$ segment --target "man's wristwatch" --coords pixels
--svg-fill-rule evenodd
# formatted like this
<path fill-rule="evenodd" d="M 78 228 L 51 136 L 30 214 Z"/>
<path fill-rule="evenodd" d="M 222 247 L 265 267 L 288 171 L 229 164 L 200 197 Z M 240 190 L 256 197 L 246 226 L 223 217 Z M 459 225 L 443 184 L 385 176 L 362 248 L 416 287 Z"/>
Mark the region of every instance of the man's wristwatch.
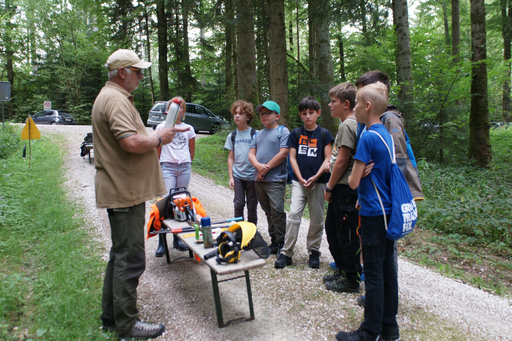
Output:
<path fill-rule="evenodd" d="M 155 135 L 157 136 L 159 141 L 159 145 L 156 147 L 158 148 L 162 146 L 162 139 L 160 135 L 159 134 Z"/>
<path fill-rule="evenodd" d="M 333 190 L 333 188 L 331 188 L 327 185 L 326 184 L 325 190 L 327 193 L 331 193 Z"/>

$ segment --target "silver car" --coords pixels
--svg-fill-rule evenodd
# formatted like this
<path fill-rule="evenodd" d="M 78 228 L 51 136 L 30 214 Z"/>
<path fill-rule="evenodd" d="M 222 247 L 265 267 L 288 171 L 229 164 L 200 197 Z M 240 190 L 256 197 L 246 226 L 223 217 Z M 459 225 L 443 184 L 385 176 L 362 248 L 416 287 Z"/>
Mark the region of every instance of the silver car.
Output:
<path fill-rule="evenodd" d="M 212 134 L 216 133 L 222 126 L 226 126 L 228 123 L 204 107 L 200 105 L 192 103 L 186 103 L 186 113 L 184 122 L 192 126 L 196 132 L 201 131 L 207 131 Z M 149 112 L 149 116 L 146 125 L 151 126 L 155 129 L 157 125 L 165 121 L 167 114 L 166 106 L 168 102 L 162 101 L 157 101 Z"/>
<path fill-rule="evenodd" d="M 74 119 L 69 113 L 61 110 L 45 110 L 47 111 L 42 111 L 32 116 L 34 123 L 38 124 L 61 125 L 75 125 Z"/>

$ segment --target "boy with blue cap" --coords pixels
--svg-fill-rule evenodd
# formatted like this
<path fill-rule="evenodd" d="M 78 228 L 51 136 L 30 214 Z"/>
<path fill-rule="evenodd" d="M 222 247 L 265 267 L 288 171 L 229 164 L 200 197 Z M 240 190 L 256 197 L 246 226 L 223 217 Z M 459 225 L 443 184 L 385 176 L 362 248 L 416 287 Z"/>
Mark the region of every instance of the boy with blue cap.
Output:
<path fill-rule="evenodd" d="M 259 204 L 266 214 L 269 234 L 271 238 L 270 250 L 271 254 L 278 254 L 284 243 L 286 228 L 286 214 L 284 210 L 284 200 L 288 173 L 286 160 L 288 153 L 288 148 L 287 143 L 290 132 L 286 127 L 278 125 L 277 121 L 280 117 L 280 107 L 275 101 L 268 101 L 256 107 L 256 111 L 260 114 L 261 120 L 265 128 L 256 134 L 251 144 L 249 155 L 249 160 L 256 170 L 255 182 L 256 192 Z"/>

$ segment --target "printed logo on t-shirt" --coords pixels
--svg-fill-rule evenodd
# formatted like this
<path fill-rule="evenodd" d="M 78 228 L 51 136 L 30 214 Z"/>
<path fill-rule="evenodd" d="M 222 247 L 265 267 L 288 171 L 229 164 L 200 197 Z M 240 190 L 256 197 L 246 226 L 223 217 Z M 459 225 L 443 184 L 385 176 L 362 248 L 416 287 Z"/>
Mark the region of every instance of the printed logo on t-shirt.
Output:
<path fill-rule="evenodd" d="M 298 148 L 297 153 L 303 155 L 305 155 L 309 157 L 315 157 L 318 155 L 317 140 L 318 139 L 309 139 L 307 136 L 301 135 L 298 144 Z"/>
<path fill-rule="evenodd" d="M 253 141 L 250 139 L 239 139 L 241 140 L 237 140 L 236 139 L 235 144 L 245 143 L 249 144 Z"/>
<path fill-rule="evenodd" d="M 180 132 L 177 132 L 172 141 L 170 145 L 172 149 L 174 149 L 179 150 L 184 149 L 187 144 L 187 139 L 184 133 Z"/>

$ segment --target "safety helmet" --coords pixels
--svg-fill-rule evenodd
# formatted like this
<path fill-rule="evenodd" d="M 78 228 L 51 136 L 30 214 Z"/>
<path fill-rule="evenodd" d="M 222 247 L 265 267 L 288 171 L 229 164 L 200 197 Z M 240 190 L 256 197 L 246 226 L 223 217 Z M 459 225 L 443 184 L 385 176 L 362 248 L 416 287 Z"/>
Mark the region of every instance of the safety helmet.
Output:
<path fill-rule="evenodd" d="M 249 222 L 241 221 L 232 225 L 227 229 L 235 235 L 237 242 L 240 242 L 241 249 L 247 249 L 251 241 L 254 237 L 256 233 L 257 229 L 255 224 Z"/>

